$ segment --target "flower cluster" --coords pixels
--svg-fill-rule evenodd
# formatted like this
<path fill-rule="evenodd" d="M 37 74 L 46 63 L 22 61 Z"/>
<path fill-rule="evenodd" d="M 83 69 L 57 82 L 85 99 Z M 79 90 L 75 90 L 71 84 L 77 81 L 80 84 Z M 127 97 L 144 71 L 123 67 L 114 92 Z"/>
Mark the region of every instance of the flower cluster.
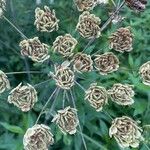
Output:
<path fill-rule="evenodd" d="M 5 90 L 10 88 L 10 83 L 6 75 L 3 71 L 0 70 L 0 94 L 4 92 Z"/>
<path fill-rule="evenodd" d="M 108 53 L 105 53 L 101 55 L 95 55 L 96 58 L 94 60 L 95 68 L 101 73 L 99 74 L 105 75 L 112 72 L 117 71 L 119 67 L 119 61 L 117 57 L 111 52 L 106 52 Z"/>
<path fill-rule="evenodd" d="M 33 60 L 33 61 L 38 62 L 44 62 L 46 60 L 50 57 L 48 53 L 48 50 L 49 46 L 47 44 L 41 43 L 39 39 L 37 38 L 39 37 L 34 37 L 36 38 L 24 40 L 20 42 L 19 46 L 21 47 L 21 53 L 23 56 L 27 56 Z"/>
<path fill-rule="evenodd" d="M 102 110 L 104 105 L 107 104 L 108 100 L 107 96 L 107 92 L 105 88 L 100 86 L 96 86 L 98 85 L 95 83 L 93 85 L 92 83 L 88 90 L 86 90 L 85 99 L 88 100 L 91 106 L 97 110 L 95 111 L 100 111 Z"/>
<path fill-rule="evenodd" d="M 114 33 L 111 33 L 113 34 L 109 37 L 110 41 L 110 48 L 120 52 L 122 53 L 126 51 L 128 52 L 132 50 L 133 49 L 132 46 L 133 40 L 133 36 L 131 32 L 129 27 L 123 28 L 124 27 L 120 28 Z"/>
<path fill-rule="evenodd" d="M 2 17 L 3 13 L 3 12 L 6 8 L 6 0 L 0 0 L 0 19 Z"/>
<path fill-rule="evenodd" d="M 101 34 L 100 28 L 99 26 L 101 22 L 101 19 L 97 17 L 93 14 L 90 14 L 90 13 L 86 11 L 82 13 L 79 18 L 79 21 L 76 27 L 76 31 L 77 29 L 78 31 L 82 37 L 89 39 L 95 38 L 99 38 Z"/>
<path fill-rule="evenodd" d="M 52 145 L 54 142 L 53 135 L 50 131 L 50 128 L 47 126 L 43 124 L 37 124 L 35 125 L 31 128 L 28 129 L 25 134 L 24 137 L 23 141 L 24 147 L 25 150 L 48 150 L 49 145 Z"/>
<path fill-rule="evenodd" d="M 57 19 L 55 14 L 55 10 L 50 10 L 49 7 L 45 6 L 44 5 L 44 10 L 40 9 L 41 8 L 36 8 L 35 13 L 35 20 L 34 24 L 35 24 L 38 31 L 45 32 L 51 32 L 55 30 L 58 30 L 58 24 L 59 20 Z"/>
<path fill-rule="evenodd" d="M 109 133 L 110 137 L 114 137 L 120 146 L 120 147 L 125 148 L 129 147 L 130 146 L 134 148 L 138 147 L 140 142 L 142 139 L 142 129 L 139 127 L 138 127 L 136 122 L 130 118 L 126 116 L 122 116 L 124 117 L 121 117 L 114 119 L 111 126 L 109 130 Z"/>
<path fill-rule="evenodd" d="M 139 71 L 139 75 L 140 73 L 142 80 L 143 78 L 143 82 L 145 85 L 149 85 L 150 87 L 150 61 L 149 61 L 145 63 L 140 67 Z"/>
<path fill-rule="evenodd" d="M 64 57 L 71 57 L 73 55 L 73 51 L 78 42 L 76 42 L 78 41 L 69 34 L 65 34 L 64 36 L 58 36 L 54 42 L 53 43 L 53 47 L 52 47 L 54 51 L 54 52 L 58 52 L 60 54 Z"/>
<path fill-rule="evenodd" d="M 77 116 L 77 110 L 69 106 L 67 107 L 66 108 L 62 110 L 58 110 L 57 112 L 58 112 L 54 117 L 52 121 L 52 122 L 56 122 L 56 123 L 59 127 L 63 133 L 75 134 L 76 132 L 76 127 L 77 127 L 79 122 Z"/>
<path fill-rule="evenodd" d="M 119 105 L 132 105 L 134 102 L 133 98 L 134 94 L 134 92 L 132 88 L 134 87 L 131 85 L 126 84 L 122 84 L 118 83 L 119 84 L 114 84 L 113 86 L 109 91 L 108 89 L 108 94 L 109 94 L 113 102 L 117 103 Z"/>
<path fill-rule="evenodd" d="M 29 84 L 25 85 L 23 85 L 23 87 L 21 82 L 18 86 L 11 91 L 8 97 L 8 102 L 11 103 L 12 103 L 23 111 L 26 112 L 30 110 L 32 108 L 33 108 L 34 105 L 37 101 L 37 93 L 34 87 Z"/>

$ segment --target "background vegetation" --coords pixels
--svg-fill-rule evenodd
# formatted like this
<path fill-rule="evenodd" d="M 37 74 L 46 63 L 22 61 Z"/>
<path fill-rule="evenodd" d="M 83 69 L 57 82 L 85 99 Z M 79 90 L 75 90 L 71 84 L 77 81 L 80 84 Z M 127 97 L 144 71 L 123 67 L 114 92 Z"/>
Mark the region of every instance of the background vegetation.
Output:
<path fill-rule="evenodd" d="M 124 115 L 128 115 L 136 120 L 141 120 L 141 127 L 150 124 L 150 87 L 142 84 L 138 75 L 138 68 L 144 63 L 150 59 L 150 5 L 148 4 L 147 9 L 141 13 L 135 13 L 125 6 L 121 11 L 121 14 L 125 17 L 124 21 L 116 25 L 110 24 L 107 29 L 103 32 L 101 37 L 95 41 L 92 45 L 87 48 L 86 53 L 92 54 L 100 49 L 100 53 L 109 51 L 108 44 L 108 36 L 119 27 L 131 26 L 134 38 L 133 52 L 121 54 L 113 51 L 119 58 L 121 63 L 121 69 L 116 72 L 106 76 L 100 75 L 94 72 L 78 75 L 80 78 L 79 83 L 86 88 L 93 82 L 97 82 L 108 89 L 115 83 L 127 83 L 132 84 L 136 87 L 134 89 L 136 93 L 135 98 L 135 103 L 129 107 L 125 107 L 117 105 L 109 101 L 109 105 L 105 106 L 105 112 L 108 112 L 111 116 L 113 118 Z M 34 109 L 27 113 L 23 113 L 15 107 L 7 103 L 7 93 L 0 95 L 0 150 L 22 150 L 23 148 L 22 139 L 25 131 L 34 124 L 41 109 L 51 94 L 55 87 L 54 81 L 45 82 L 41 84 L 37 84 L 49 79 L 46 73 L 48 73 L 51 69 L 51 65 L 46 63 L 41 65 L 35 64 L 28 58 L 28 67 L 20 54 L 19 42 L 23 39 L 5 20 L 1 19 L 0 22 L 0 69 L 6 72 L 15 72 L 27 70 L 32 70 L 41 71 L 41 74 L 21 74 L 9 75 L 12 88 L 16 86 L 21 82 L 35 85 L 38 92 L 39 100 Z M 75 32 L 75 27 L 78 21 L 79 13 L 74 5 L 73 0 L 54 0 L 54 2 L 47 0 L 42 0 L 40 7 L 47 5 L 51 8 L 55 9 L 57 16 L 60 20 L 59 29 L 57 32 L 47 33 L 42 33 L 38 32 L 33 24 L 34 22 L 34 11 L 37 6 L 35 0 L 7 0 L 7 10 L 4 15 L 15 24 L 27 37 L 31 38 L 38 36 L 42 42 L 51 45 L 57 36 L 62 34 L 69 33 L 77 39 L 79 43 L 75 51 L 82 51 L 88 42 L 88 41 L 80 37 L 78 33 Z M 73 91 L 76 96 L 76 101 L 79 117 L 85 138 L 88 150 L 118 150 L 120 149 L 114 139 L 109 139 L 108 130 L 111 124 L 111 118 L 103 112 L 97 112 L 84 101 L 84 95 L 82 90 L 78 86 L 74 86 Z M 46 115 L 42 115 L 40 122 L 44 122 L 50 126 L 55 137 L 55 144 L 50 148 L 54 150 L 75 150 L 84 149 L 81 138 L 80 132 L 73 136 L 67 135 L 63 135 L 59 129 L 53 124 L 51 124 L 51 118 L 47 112 Z M 93 11 L 93 13 L 100 17 L 102 21 L 102 25 L 108 19 L 108 12 L 111 12 L 114 8 L 111 2 L 105 6 L 97 6 Z M 133 149 L 136 150 L 148 150 L 148 144 L 150 147 L 150 130 L 146 128 L 144 134 L 146 142 L 141 144 L 139 149 Z M 55 110 L 60 109 L 62 104 L 62 91 L 60 91 L 55 104 Z M 51 58 L 57 62 L 63 62 L 58 56 L 53 54 Z"/>

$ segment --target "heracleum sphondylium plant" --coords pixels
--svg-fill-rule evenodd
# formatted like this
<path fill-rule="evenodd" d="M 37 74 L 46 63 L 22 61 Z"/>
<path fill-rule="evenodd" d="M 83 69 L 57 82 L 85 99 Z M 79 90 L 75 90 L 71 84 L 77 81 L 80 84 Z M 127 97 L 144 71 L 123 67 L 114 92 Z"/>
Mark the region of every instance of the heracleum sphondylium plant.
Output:
<path fill-rule="evenodd" d="M 85 99 L 89 105 L 95 109 L 95 111 L 104 111 L 105 105 L 109 104 L 108 97 L 115 103 L 121 105 L 132 105 L 134 102 L 133 98 L 135 94 L 133 86 L 128 84 L 116 83 L 109 88 L 108 90 L 101 85 L 100 87 L 96 82 L 92 84 L 86 89 L 77 82 L 78 74 L 95 71 L 96 68 L 97 73 L 106 76 L 109 74 L 114 73 L 120 69 L 120 64 L 121 60 L 119 60 L 117 54 L 116 55 L 111 52 L 106 52 L 108 53 L 90 55 L 86 53 L 86 48 L 92 44 L 97 38 L 101 38 L 103 30 L 107 27 L 107 25 L 115 19 L 115 23 L 119 22 L 121 18 L 118 20 L 120 10 L 125 4 L 130 8 L 136 11 L 144 11 L 147 1 L 145 0 L 126 0 L 119 4 L 115 11 L 111 13 L 110 17 L 107 22 L 102 25 L 100 17 L 90 12 L 92 10 L 99 4 L 109 2 L 102 0 L 74 0 L 74 4 L 77 6 L 77 10 L 81 11 L 78 22 L 75 29 L 82 38 L 89 39 L 89 41 L 84 50 L 75 54 L 75 49 L 78 43 L 77 39 L 69 33 L 59 36 L 54 40 L 52 48 L 53 52 L 66 60 L 61 64 L 58 62 L 54 61 L 54 72 L 50 72 L 49 75 L 54 80 L 57 87 L 52 94 L 43 107 L 36 121 L 35 125 L 26 131 L 23 142 L 25 150 L 48 150 L 49 145 L 55 144 L 55 133 L 53 133 L 47 125 L 37 123 L 47 107 L 54 94 L 59 92 L 60 89 L 64 90 L 64 95 L 71 94 L 68 98 L 72 100 L 73 107 L 64 104 L 60 110 L 56 110 L 57 114 L 50 114 L 54 117 L 52 121 L 54 123 L 58 126 L 63 133 L 67 134 L 76 134 L 78 126 L 81 134 L 84 147 L 87 150 L 87 147 L 82 132 L 79 118 L 78 117 L 78 111 L 74 99 L 74 95 L 72 92 L 72 88 L 76 83 L 85 93 Z M 137 122 L 126 116 L 114 118 L 110 127 L 109 132 L 110 137 L 114 137 L 120 146 L 124 148 L 129 147 L 138 147 L 141 141 L 143 140 L 142 135 L 143 130 L 137 124 Z M 23 111 L 28 111 L 32 109 L 37 101 L 37 92 L 34 86 L 28 84 L 24 85 L 20 84 L 11 90 L 8 96 L 8 102 L 12 103 Z M 26 38 L 22 40 L 19 45 L 21 49 L 21 54 L 30 58 L 31 60 L 40 64 L 52 58 L 51 57 L 48 50 L 50 46 L 41 42 L 38 37 L 34 37 L 29 40 L 26 36 L 22 36 Z M 39 32 L 53 32 L 58 30 L 61 20 L 55 11 L 50 9 L 47 5 L 43 8 L 36 8 L 35 13 L 35 20 L 34 24 Z M 110 49 L 123 53 L 133 51 L 133 42 L 134 37 L 131 31 L 131 27 L 121 27 L 109 36 L 108 40 Z M 139 75 L 143 83 L 144 84 L 150 86 L 150 61 L 143 63 L 139 69 Z M 10 84 L 6 73 L 0 70 L 0 93 L 3 93 L 5 90 L 10 88 Z M 10 23 L 21 35 L 24 35 L 4 16 L 3 11 L 6 5 L 5 0 L 0 0 L 0 16 Z"/>

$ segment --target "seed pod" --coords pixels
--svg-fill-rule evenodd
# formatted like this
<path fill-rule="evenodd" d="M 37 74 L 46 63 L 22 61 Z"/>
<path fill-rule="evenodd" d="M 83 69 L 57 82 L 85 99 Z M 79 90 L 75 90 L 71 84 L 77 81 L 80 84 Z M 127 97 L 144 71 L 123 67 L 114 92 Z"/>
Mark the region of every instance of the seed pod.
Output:
<path fill-rule="evenodd" d="M 55 10 L 52 10 L 52 12 L 48 6 L 44 6 L 44 10 L 40 9 L 41 8 L 36 8 L 35 11 L 35 20 L 34 25 L 36 25 L 37 30 L 43 32 L 51 32 L 55 30 L 57 31 L 58 29 L 58 24 L 59 20 L 57 19 L 55 14 Z"/>
<path fill-rule="evenodd" d="M 139 72 L 140 75 L 143 81 L 143 84 L 150 86 L 150 61 L 149 61 L 145 63 L 140 67 Z"/>
<path fill-rule="evenodd" d="M 114 137 L 117 142 L 118 143 L 120 147 L 125 148 L 129 147 L 130 146 L 134 148 L 140 147 L 139 146 L 139 144 L 142 139 L 143 141 L 142 134 L 141 136 L 142 129 L 139 127 L 138 127 L 136 122 L 130 118 L 126 116 L 122 116 L 124 117 L 119 117 L 113 120 L 112 123 L 111 128 L 110 126 L 109 133 L 110 137 Z"/>
<path fill-rule="evenodd" d="M 33 61 L 37 62 L 41 62 L 41 63 L 48 59 L 50 57 L 48 53 L 48 50 L 49 46 L 47 44 L 41 43 L 39 39 L 37 38 L 39 37 L 34 37 L 36 38 L 24 40 L 20 42 L 19 46 L 21 47 L 21 53 L 23 56 L 27 56 L 33 60 Z"/>
<path fill-rule="evenodd" d="M 77 116 L 77 110 L 73 108 L 70 108 L 70 106 L 66 107 L 65 109 L 57 111 L 58 112 L 54 117 L 52 121 L 52 122 L 56 122 L 56 123 L 63 133 L 66 134 L 64 133 L 75 134 L 76 132 L 76 127 L 77 127 L 79 122 Z"/>
<path fill-rule="evenodd" d="M 64 57 L 71 57 L 73 55 L 73 51 L 78 42 L 76 42 L 78 41 L 69 34 L 65 34 L 64 36 L 58 36 L 54 42 L 53 43 L 53 47 L 52 47 L 54 50 L 54 52 L 58 52 L 60 54 Z"/>
<path fill-rule="evenodd" d="M 101 34 L 100 28 L 99 26 L 101 22 L 101 19 L 97 17 L 93 14 L 90 14 L 90 13 L 86 11 L 82 13 L 79 18 L 79 21 L 76 27 L 76 31 L 77 29 L 78 31 L 83 38 L 91 39 L 94 38 L 99 38 L 99 37 Z"/>
<path fill-rule="evenodd" d="M 117 57 L 111 52 L 107 52 L 101 55 L 95 55 L 96 58 L 94 60 L 95 67 L 100 73 L 100 74 L 104 75 L 108 75 L 107 74 L 118 70 L 119 66 L 119 61 Z"/>
<path fill-rule="evenodd" d="M 25 150 L 48 150 L 49 145 L 53 145 L 54 142 L 53 135 L 50 131 L 50 128 L 47 126 L 43 124 L 39 125 L 40 124 L 37 124 L 35 125 L 31 128 L 28 129 L 25 134 L 24 137 L 23 141 L 24 147 Z"/>
<path fill-rule="evenodd" d="M 109 37 L 110 41 L 110 48 L 120 52 L 122 53 L 126 51 L 129 52 L 134 48 L 132 48 L 133 40 L 133 36 L 129 28 L 130 27 L 125 27 L 127 28 L 119 28 L 115 33 L 111 33 L 113 34 Z"/>
<path fill-rule="evenodd" d="M 79 52 L 79 53 L 76 54 L 73 58 L 73 67 L 75 71 L 82 72 L 88 72 L 92 71 L 93 67 L 93 62 L 90 55 L 88 55 L 84 53 Z"/>
<path fill-rule="evenodd" d="M 0 0 L 0 19 L 3 15 L 4 10 L 6 10 L 6 0 Z"/>
<path fill-rule="evenodd" d="M 10 83 L 8 79 L 8 78 L 4 72 L 0 70 L 0 94 L 3 93 L 6 89 L 10 89 Z"/>
<path fill-rule="evenodd" d="M 132 105 L 134 102 L 133 98 L 135 93 L 134 92 L 132 88 L 134 87 L 132 85 L 124 84 L 124 85 L 119 83 L 118 84 L 114 84 L 112 88 L 109 90 L 108 89 L 108 94 L 109 94 L 113 102 L 117 103 L 119 105 Z"/>
<path fill-rule="evenodd" d="M 93 85 L 92 83 L 87 91 L 86 89 L 85 99 L 88 100 L 91 106 L 97 110 L 95 111 L 100 111 L 102 110 L 104 105 L 107 104 L 108 100 L 107 96 L 107 92 L 105 88 L 100 86 L 96 86 L 98 85 L 95 83 Z"/>
<path fill-rule="evenodd" d="M 74 0 L 77 7 L 79 11 L 88 11 L 93 10 L 93 8 L 97 5 L 97 1 L 99 0 Z"/>
<path fill-rule="evenodd" d="M 21 83 L 9 93 L 8 100 L 9 103 L 12 103 L 23 111 L 26 112 L 33 108 L 34 105 L 37 101 L 37 93 L 34 87 L 29 84 L 25 85 L 22 86 L 22 83 Z"/>

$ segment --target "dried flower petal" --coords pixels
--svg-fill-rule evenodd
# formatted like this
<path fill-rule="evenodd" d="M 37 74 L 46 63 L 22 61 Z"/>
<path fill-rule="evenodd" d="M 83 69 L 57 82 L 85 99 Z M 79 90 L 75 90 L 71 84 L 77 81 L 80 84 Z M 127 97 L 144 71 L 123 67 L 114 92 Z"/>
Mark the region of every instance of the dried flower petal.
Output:
<path fill-rule="evenodd" d="M 132 105 L 134 102 L 133 98 L 135 93 L 134 92 L 132 88 L 134 87 L 132 85 L 124 84 L 124 85 L 119 83 L 118 84 L 114 84 L 112 88 L 109 90 L 108 89 L 108 94 L 109 94 L 113 102 L 117 103 L 119 105 Z"/>
<path fill-rule="evenodd" d="M 26 112 L 30 110 L 32 108 L 33 108 L 34 105 L 37 101 L 37 93 L 34 87 L 29 84 L 25 85 L 23 85 L 23 87 L 21 82 L 18 86 L 11 91 L 8 97 L 8 102 L 11 103 L 12 103 L 23 111 Z"/>
<path fill-rule="evenodd" d="M 54 117 L 52 121 L 52 122 L 56 122 L 56 123 L 59 127 L 63 133 L 75 134 L 76 132 L 76 127 L 77 127 L 79 122 L 77 116 L 77 110 L 73 108 L 70 108 L 70 106 L 66 107 L 65 109 L 57 111 L 58 112 Z"/>
<path fill-rule="evenodd" d="M 76 54 L 73 58 L 73 66 L 75 71 L 82 72 L 88 72 L 92 70 L 93 68 L 93 62 L 90 55 L 88 55 L 84 53 L 79 52 L 79 53 Z"/>
<path fill-rule="evenodd" d="M 130 146 L 134 148 L 138 147 L 141 140 L 143 140 L 142 135 L 141 136 L 142 129 L 139 127 L 138 127 L 136 122 L 130 118 L 126 116 L 122 116 L 124 117 L 119 117 L 113 120 L 112 124 L 109 130 L 109 134 L 111 138 L 113 136 L 116 140 L 120 147 L 125 148 L 129 147 Z"/>
<path fill-rule="evenodd" d="M 96 58 L 94 59 L 95 67 L 100 73 L 100 74 L 105 75 L 112 72 L 117 71 L 119 67 L 119 61 L 117 57 L 111 52 L 107 52 L 101 55 L 95 55 Z"/>
<path fill-rule="evenodd" d="M 39 37 L 34 37 L 36 38 L 24 40 L 20 42 L 19 46 L 21 47 L 21 53 L 23 56 L 27 56 L 33 60 L 33 61 L 38 62 L 44 62 L 46 60 L 50 57 L 48 53 L 48 50 L 49 46 L 47 44 L 41 43 L 39 39 L 37 38 Z"/>
<path fill-rule="evenodd" d="M 41 8 L 36 8 L 35 13 L 35 20 L 34 25 L 36 25 L 37 30 L 43 32 L 51 32 L 55 30 L 57 31 L 58 29 L 58 24 L 59 20 L 57 19 L 55 14 L 55 10 L 52 10 L 52 12 L 48 6 L 44 6 L 44 10 L 40 9 Z"/>
<path fill-rule="evenodd" d="M 140 67 L 139 71 L 139 75 L 140 74 L 144 84 L 150 86 L 150 61 L 149 61 L 145 63 Z"/>
<path fill-rule="evenodd" d="M 8 78 L 4 72 L 0 70 L 0 93 L 3 93 L 5 90 L 10 88 L 10 83 L 8 79 Z"/>
<path fill-rule="evenodd" d="M 65 34 L 64 36 L 58 36 L 54 42 L 53 41 L 53 46 L 54 52 L 58 52 L 59 53 L 65 57 L 71 57 L 73 55 L 73 51 L 78 42 L 76 42 L 78 41 L 69 34 Z"/>
<path fill-rule="evenodd" d="M 81 11 L 88 11 L 93 9 L 97 4 L 97 1 L 99 0 L 74 0 L 76 5 L 77 5 L 78 10 Z"/>
<path fill-rule="evenodd" d="M 3 15 L 4 10 L 6 10 L 6 0 L 0 0 L 0 19 Z"/>
<path fill-rule="evenodd" d="M 133 40 L 133 36 L 129 28 L 130 27 L 125 27 L 127 28 L 120 28 L 114 33 L 109 37 L 110 41 L 110 48 L 120 52 L 122 53 L 126 51 L 129 52 L 134 48 L 132 48 Z"/>
<path fill-rule="evenodd" d="M 23 141 L 24 147 L 25 150 L 48 150 L 49 145 L 53 145 L 54 142 L 53 135 L 50 131 L 50 128 L 47 126 L 43 124 L 39 125 L 40 124 L 37 124 L 35 125 L 31 128 L 28 129 L 25 134 L 24 137 Z"/>
<path fill-rule="evenodd" d="M 93 84 L 91 84 L 89 89 L 87 91 L 86 89 L 85 99 L 89 101 L 90 105 L 96 109 L 96 111 L 100 111 L 102 110 L 104 105 L 107 104 L 108 100 L 107 96 L 107 92 L 105 88 L 100 86 L 96 86 L 98 85 L 95 83 Z"/>
<path fill-rule="evenodd" d="M 95 38 L 99 38 L 99 37 L 101 34 L 100 28 L 99 26 L 101 22 L 101 19 L 97 17 L 93 14 L 90 14 L 90 13 L 86 11 L 82 13 L 79 18 L 79 21 L 76 27 L 76 31 L 77 29 L 78 31 L 82 37 L 89 39 Z"/>

